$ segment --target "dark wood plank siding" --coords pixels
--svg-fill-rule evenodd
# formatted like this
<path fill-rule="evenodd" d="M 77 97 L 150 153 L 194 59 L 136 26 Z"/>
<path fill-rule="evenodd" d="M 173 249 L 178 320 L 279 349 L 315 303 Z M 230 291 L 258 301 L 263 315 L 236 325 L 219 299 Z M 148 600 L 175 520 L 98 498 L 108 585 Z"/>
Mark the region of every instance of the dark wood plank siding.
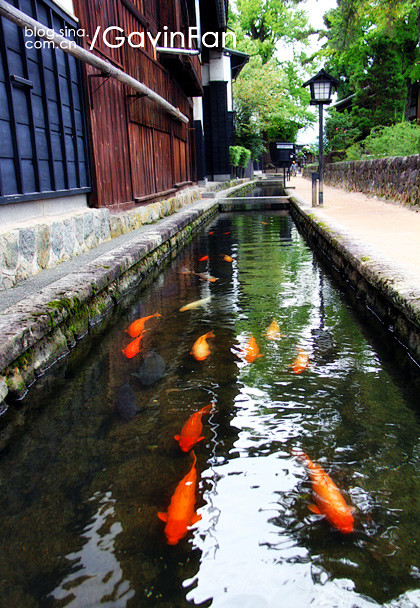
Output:
<path fill-rule="evenodd" d="M 129 129 L 130 135 L 130 145 L 132 165 L 133 181 L 133 198 L 144 196 L 157 192 L 156 183 L 156 172 L 154 164 L 154 151 L 153 130 L 147 127 L 139 127 L 130 123 Z M 134 134 L 131 133 L 135 130 Z"/>
<path fill-rule="evenodd" d="M 87 149 L 87 139 L 81 69 L 77 61 L 60 50 L 43 45 L 39 48 L 34 48 L 35 38 L 26 36 L 24 30 L 3 17 L 0 21 L 0 203 L 17 202 L 32 199 L 65 195 L 88 191 L 90 179 Z M 52 3 L 47 0 L 15 0 L 15 6 L 46 25 L 59 31 L 65 29 L 74 31 L 76 23 Z"/>
<path fill-rule="evenodd" d="M 87 76 L 90 105 L 90 121 L 92 134 L 93 158 L 93 165 L 95 180 L 95 187 L 90 201 L 92 205 L 100 207 L 121 204 L 132 200 L 131 172 L 129 146 L 127 130 L 126 95 L 126 87 L 112 78 L 106 79 L 95 77 L 96 71 L 88 65 Z"/>
<path fill-rule="evenodd" d="M 156 0 L 109 0 L 104 14 L 96 9 L 99 3 L 94 0 L 75 0 L 75 9 L 80 21 L 80 27 L 93 34 L 99 24 L 103 28 L 116 24 L 123 29 L 126 37 L 125 44 L 115 51 L 104 48 L 101 40 L 93 51 L 106 56 L 126 72 L 152 89 L 190 118 L 190 124 L 186 125 L 174 119 L 155 103 L 145 97 L 137 97 L 126 87 L 110 80 L 106 82 L 100 77 L 92 77 L 95 70 L 86 68 L 87 74 L 94 174 L 96 187 L 90 202 L 94 206 L 109 206 L 117 209 L 132 204 L 137 200 L 172 189 L 177 184 L 195 180 L 195 164 L 192 158 L 191 138 L 187 127 L 193 127 L 192 100 L 186 96 L 169 72 L 156 60 L 153 47 L 147 36 L 147 31 L 154 35 L 162 29 L 161 18 L 164 13 L 176 21 L 174 7 L 179 0 L 165 0 L 164 4 Z M 127 39 L 132 32 L 144 33 L 146 43 L 144 48 L 132 48 Z M 135 45 L 140 42 L 140 35 L 133 38 Z M 84 40 L 86 47 L 90 40 Z"/>

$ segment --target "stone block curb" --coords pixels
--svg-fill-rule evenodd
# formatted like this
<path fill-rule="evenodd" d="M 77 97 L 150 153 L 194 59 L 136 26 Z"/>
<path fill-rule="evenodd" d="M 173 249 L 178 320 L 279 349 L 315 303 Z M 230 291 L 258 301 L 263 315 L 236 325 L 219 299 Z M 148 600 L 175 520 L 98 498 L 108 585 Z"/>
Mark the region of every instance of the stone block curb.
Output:
<path fill-rule="evenodd" d="M 201 200 L 154 224 L 133 232 L 130 241 L 88 263 L 22 301 L 4 310 L 0 315 L 0 373 L 3 377 L 1 389 L 6 385 L 9 394 L 13 399 L 22 397 L 35 376 L 41 374 L 56 360 L 68 352 L 81 337 L 105 314 L 106 310 L 114 305 L 175 247 L 181 244 L 208 218 L 217 211 L 217 200 Z"/>
<path fill-rule="evenodd" d="M 94 248 L 103 243 L 121 235 L 129 233 L 145 224 L 149 224 L 174 213 L 200 199 L 202 191 L 197 187 L 192 187 L 181 191 L 172 198 L 135 208 L 112 216 L 108 208 L 94 209 L 88 208 L 63 216 L 41 217 L 0 231 L 0 290 L 8 289 L 45 269 L 54 267 Z"/>

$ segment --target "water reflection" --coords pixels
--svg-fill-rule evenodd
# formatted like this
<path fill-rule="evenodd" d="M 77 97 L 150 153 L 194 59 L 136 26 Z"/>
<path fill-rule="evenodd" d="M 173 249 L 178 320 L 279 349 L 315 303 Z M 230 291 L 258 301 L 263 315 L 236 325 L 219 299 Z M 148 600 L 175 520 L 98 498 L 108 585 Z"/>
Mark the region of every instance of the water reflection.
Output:
<path fill-rule="evenodd" d="M 80 550 L 69 554 L 65 557 L 71 564 L 72 572 L 66 576 L 51 594 L 54 599 L 64 601 L 66 606 L 73 608 L 86 608 L 100 605 L 105 606 L 125 607 L 129 599 L 134 597 L 135 593 L 128 580 L 124 580 L 121 567 L 115 556 L 115 540 L 122 530 L 121 523 L 115 520 L 115 502 L 110 491 L 102 497 L 96 495 L 89 500 L 98 505 L 92 520 L 84 529 L 81 536 L 85 542 Z"/>
<path fill-rule="evenodd" d="M 362 324 L 283 213 L 220 216 L 171 262 L 146 290 L 133 291 L 95 333 L 39 383 L 22 405 L 22 433 L 0 458 L 1 593 L 7 606 L 118 605 L 164 608 L 210 607 L 371 606 L 410 608 L 420 604 L 418 559 L 419 423 L 416 411 L 418 371 L 407 375 L 390 356 L 389 335 L 382 338 L 375 325 Z M 187 419 L 210 402 L 217 405 L 203 421 L 202 440 L 195 445 L 197 474 L 196 509 L 202 519 L 174 546 L 168 546 L 157 512 L 166 510 L 176 487 L 191 467 L 191 458 L 182 452 L 174 438 Z M 357 509 L 355 534 L 344 537 L 307 509 L 313 492 L 306 471 L 291 454 L 297 446 L 322 466 Z M 128 361 L 120 352 L 129 342 L 125 330 L 134 320 L 157 312 L 162 315 L 145 333 L 140 354 Z M 200 362 L 189 354 L 196 337 L 213 330 L 209 356 Z M 252 333 L 263 356 L 250 363 L 237 356 Z M 297 376 L 290 369 L 299 345 L 310 355 L 310 366 Z M 274 316 L 284 337 L 270 341 L 265 334 Z M 184 267 L 219 278 L 215 284 L 178 271 Z M 205 306 L 180 313 L 182 304 L 212 297 Z M 124 419 L 114 411 L 117 405 L 137 413 Z"/>
<path fill-rule="evenodd" d="M 261 336 L 263 320 L 273 313 L 280 318 L 287 334 L 280 344 L 265 343 L 265 359 L 252 364 L 237 360 L 239 394 L 234 398 L 235 415 L 230 422 L 238 434 L 227 459 L 204 472 L 203 476 L 212 481 L 212 507 L 218 514 L 211 527 L 211 533 L 195 537 L 196 546 L 203 551 L 199 573 L 188 584 L 192 587 L 187 596 L 190 601 L 201 602 L 213 597 L 212 606 L 361 606 L 374 606 L 377 602 L 359 593 L 385 598 L 387 594 L 377 592 L 385 568 L 394 586 L 397 581 L 387 562 L 397 552 L 397 544 L 388 541 L 397 534 L 386 532 L 376 520 L 374 507 L 384 499 L 373 487 L 378 470 L 378 446 L 358 445 L 357 429 L 362 411 L 371 441 L 374 433 L 381 434 L 382 450 L 389 441 L 388 453 L 394 452 L 395 460 L 405 460 L 392 441 L 393 427 L 400 438 L 402 418 L 414 421 L 395 404 L 402 404 L 370 344 L 361 339 L 358 328 L 348 324 L 349 311 L 338 304 L 337 297 L 317 265 L 309 261 L 305 250 L 301 250 L 287 263 L 274 265 L 269 253 L 259 256 L 256 242 L 243 234 L 238 245 L 238 265 L 233 302 L 240 311 L 235 326 L 241 329 L 232 352 L 237 355 L 250 332 Z M 327 456 L 337 480 L 348 492 L 359 513 L 358 529 L 351 539 L 344 539 L 324 522 L 307 511 L 311 490 L 307 475 L 289 455 L 295 445 L 306 445 L 325 461 Z M 291 344 L 303 344 L 312 354 L 312 370 L 303 378 L 291 378 L 286 361 L 291 361 Z M 408 593 L 386 605 L 413 605 L 409 597 L 418 598 L 419 593 Z M 376 408 L 393 403 L 396 410 L 371 420 Z M 363 460 L 370 453 L 377 473 L 365 471 Z M 382 562 L 382 573 L 375 573 L 375 561 Z M 395 425 L 389 421 L 394 416 L 400 420 Z M 407 567 L 402 560 L 400 577 Z M 369 385 L 372 396 L 361 388 Z M 391 514 L 394 522 L 399 509 Z M 380 428 L 386 419 L 387 429 Z"/>

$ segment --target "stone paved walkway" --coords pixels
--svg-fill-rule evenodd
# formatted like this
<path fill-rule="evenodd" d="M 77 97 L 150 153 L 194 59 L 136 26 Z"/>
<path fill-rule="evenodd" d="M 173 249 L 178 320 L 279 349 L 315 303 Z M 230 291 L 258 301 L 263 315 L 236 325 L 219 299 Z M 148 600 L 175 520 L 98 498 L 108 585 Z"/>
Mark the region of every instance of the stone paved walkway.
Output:
<path fill-rule="evenodd" d="M 329 221 L 333 221 L 336 227 L 341 229 L 357 242 L 362 243 L 374 256 L 377 251 L 377 257 L 400 269 L 413 283 L 420 287 L 420 209 L 418 212 L 391 202 L 387 202 L 369 197 L 359 192 L 351 192 L 338 188 L 324 185 L 324 204 L 322 208 L 316 207 L 317 215 L 323 216 Z M 294 177 L 286 184 L 295 188 L 288 191 L 307 201 L 310 206 L 312 199 L 312 189 L 311 180 L 298 176 Z"/>

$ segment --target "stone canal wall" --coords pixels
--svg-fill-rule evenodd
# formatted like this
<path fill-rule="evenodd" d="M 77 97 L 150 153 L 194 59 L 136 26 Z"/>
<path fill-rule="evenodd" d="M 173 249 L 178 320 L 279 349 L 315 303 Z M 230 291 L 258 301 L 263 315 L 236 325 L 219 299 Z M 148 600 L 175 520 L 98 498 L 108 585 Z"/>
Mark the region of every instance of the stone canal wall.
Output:
<path fill-rule="evenodd" d="M 325 258 L 330 266 L 338 272 L 339 276 L 350 284 L 361 303 L 375 313 L 386 329 L 405 346 L 413 358 L 420 364 L 420 286 L 400 269 L 379 258 L 377 252 L 370 252 L 369 243 L 359 242 L 345 233 L 342 227 L 323 215 L 321 210 L 312 207 L 303 199 L 293 195 L 290 196 L 292 217 L 313 248 Z"/>
<path fill-rule="evenodd" d="M 129 242 L 102 255 L 15 305 L 0 313 L 0 409 L 5 399 L 7 404 L 23 397 L 29 386 L 55 362 L 70 351 L 75 346 L 77 341 L 93 329 L 133 287 L 137 285 L 171 253 L 190 240 L 201 225 L 218 211 L 218 203 L 215 199 L 198 201 L 172 215 L 133 233 L 133 238 Z M 124 223 L 118 229 L 125 230 L 128 226 Z M 8 439 L 0 435 L 0 449 L 3 440 Z"/>
<path fill-rule="evenodd" d="M 136 229 L 142 225 L 151 223 L 172 214 L 201 197 L 200 188 L 190 188 L 169 199 L 147 205 L 119 214 L 111 215 L 108 209 L 87 209 L 68 216 L 45 218 L 23 222 L 20 226 L 0 228 L 0 290 L 12 287 L 21 281 L 45 269 L 53 267 L 60 263 L 96 247 L 103 242 Z"/>
<path fill-rule="evenodd" d="M 404 157 L 392 157 L 359 161 L 348 161 L 326 164 L 324 170 L 324 178 L 326 184 L 343 188 L 352 191 L 358 191 L 369 195 L 382 197 L 386 199 L 395 201 L 401 204 L 420 209 L 420 154 Z M 302 170 L 305 177 L 311 178 L 311 173 L 317 170 L 317 165 L 309 165 Z"/>

